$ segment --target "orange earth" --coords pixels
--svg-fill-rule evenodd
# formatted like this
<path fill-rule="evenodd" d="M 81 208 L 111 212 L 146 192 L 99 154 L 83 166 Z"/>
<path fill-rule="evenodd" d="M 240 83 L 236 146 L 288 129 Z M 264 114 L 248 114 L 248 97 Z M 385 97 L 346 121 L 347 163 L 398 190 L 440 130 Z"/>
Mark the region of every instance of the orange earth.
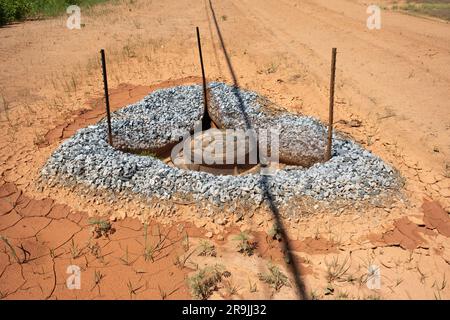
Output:
<path fill-rule="evenodd" d="M 383 10 L 381 30 L 367 30 L 367 4 L 360 0 L 251 0 L 203 1 L 169 0 L 163 1 L 122 1 L 82 10 L 82 30 L 70 30 L 65 27 L 66 17 L 12 24 L 0 29 L 0 298 L 5 299 L 173 299 L 194 298 L 187 279 L 206 266 L 221 264 L 227 273 L 208 298 L 215 299 L 449 299 L 450 255 L 450 27 L 447 22 Z M 327 119 L 330 53 L 332 47 L 338 47 L 335 119 L 336 127 L 399 170 L 405 181 L 401 196 L 394 202 L 378 207 L 349 206 L 327 210 L 304 206 L 293 214 L 281 213 L 285 236 L 280 242 L 268 235 L 276 220 L 268 211 L 242 212 L 210 219 L 198 216 L 191 204 L 161 203 L 161 207 L 149 208 L 136 201 L 109 203 L 105 197 L 92 197 L 71 189 L 43 185 L 39 180 L 40 170 L 51 153 L 78 129 L 96 122 L 104 116 L 99 48 L 106 49 L 113 110 L 136 101 L 155 89 L 179 84 L 198 83 L 200 73 L 194 26 L 200 27 L 207 78 L 231 83 L 256 91 L 289 110 Z M 271 264 L 288 276 L 288 280 L 278 291 L 260 279 L 259 273 L 266 273 Z M 248 232 L 257 246 L 252 256 L 237 252 L 235 237 L 242 231 Z M 97 238 L 89 217 L 110 221 L 112 229 Z M 80 269 L 80 288 L 71 290 L 66 286 L 73 265 Z M 378 266 L 381 279 L 380 287 L 367 286 L 372 282 L 371 266 Z M 205 240 L 215 247 L 216 256 L 200 255 Z"/>

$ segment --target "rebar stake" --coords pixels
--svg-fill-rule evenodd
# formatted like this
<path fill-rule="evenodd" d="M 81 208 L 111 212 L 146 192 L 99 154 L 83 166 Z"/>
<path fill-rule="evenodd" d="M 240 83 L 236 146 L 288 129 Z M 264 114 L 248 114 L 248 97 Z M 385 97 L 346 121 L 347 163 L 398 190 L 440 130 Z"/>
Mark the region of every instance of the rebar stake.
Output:
<path fill-rule="evenodd" d="M 336 59 L 337 49 L 333 47 L 332 52 L 331 74 L 330 85 L 330 91 L 329 112 L 328 135 L 328 140 L 326 152 L 325 157 L 325 161 L 329 161 L 331 159 L 332 149 L 332 140 L 333 128 L 334 106 L 335 81 L 336 61 Z"/>
<path fill-rule="evenodd" d="M 207 112 L 207 91 L 205 74 L 203 61 L 201 43 L 199 29 L 200 28 L 196 27 L 196 31 L 197 37 L 198 46 L 200 61 L 202 74 L 203 88 L 203 96 L 204 108 L 206 114 Z"/>
<path fill-rule="evenodd" d="M 109 99 L 108 86 L 107 77 L 106 64 L 105 53 L 104 49 L 101 49 L 100 54 L 101 52 L 102 67 L 104 86 L 105 98 L 106 110 L 108 129 L 108 140 L 110 145 L 113 146 L 112 136 L 111 119 L 110 108 Z"/>

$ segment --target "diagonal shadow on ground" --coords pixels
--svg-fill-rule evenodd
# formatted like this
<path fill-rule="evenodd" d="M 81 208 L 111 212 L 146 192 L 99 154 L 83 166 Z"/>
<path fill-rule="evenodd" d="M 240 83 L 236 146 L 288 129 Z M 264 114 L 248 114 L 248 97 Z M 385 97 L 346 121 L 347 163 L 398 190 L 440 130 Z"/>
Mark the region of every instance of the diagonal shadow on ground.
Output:
<path fill-rule="evenodd" d="M 287 266 L 293 277 L 298 295 L 300 299 L 308 299 L 304 283 L 302 279 L 301 271 L 295 262 L 295 258 L 292 252 L 287 234 L 278 208 L 275 203 L 270 189 L 269 176 L 265 175 L 261 175 L 261 178 L 259 182 L 260 186 L 263 191 L 264 199 L 267 203 L 270 210 L 273 216 L 282 240 L 284 254 L 285 254 L 288 262 Z M 225 44 L 216 16 L 211 0 L 208 0 L 211 13 L 218 36 L 228 68 L 232 77 L 233 83 L 236 90 L 232 90 L 239 102 L 239 106 L 246 125 L 246 129 L 252 129 L 252 124 L 248 116 L 245 111 L 244 103 L 239 91 L 237 89 L 239 86 L 237 78 L 226 48 Z"/>

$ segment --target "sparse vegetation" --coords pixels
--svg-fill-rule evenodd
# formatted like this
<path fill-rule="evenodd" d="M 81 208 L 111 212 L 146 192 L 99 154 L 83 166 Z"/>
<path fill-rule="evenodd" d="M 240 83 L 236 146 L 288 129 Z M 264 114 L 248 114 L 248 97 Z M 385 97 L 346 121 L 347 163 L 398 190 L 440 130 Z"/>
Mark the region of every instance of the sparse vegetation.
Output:
<path fill-rule="evenodd" d="M 82 251 L 75 243 L 73 237 L 71 241 L 70 251 L 72 258 L 75 259 L 79 258 L 81 255 Z"/>
<path fill-rule="evenodd" d="M 20 258 L 18 256 L 14 248 L 9 242 L 7 238 L 1 235 L 0 234 L 0 239 L 4 242 L 9 249 L 10 249 L 11 253 L 16 261 L 16 262 L 20 264 L 22 263 Z"/>
<path fill-rule="evenodd" d="M 439 291 L 438 291 L 434 293 L 434 296 L 435 300 L 442 300 L 442 298 Z"/>
<path fill-rule="evenodd" d="M 245 232 L 240 232 L 236 237 L 235 235 L 234 240 L 238 242 L 237 246 L 238 252 L 239 252 L 247 256 L 249 256 L 253 255 L 255 248 L 256 250 L 257 243 L 250 240 L 250 236 Z"/>
<path fill-rule="evenodd" d="M 336 295 L 336 299 L 343 300 L 347 300 L 349 299 L 349 295 L 348 293 L 344 291 L 341 291 Z"/>
<path fill-rule="evenodd" d="M 276 223 L 274 223 L 268 233 L 269 236 L 274 240 L 281 241 L 282 239 L 281 229 L 279 225 Z"/>
<path fill-rule="evenodd" d="M 91 288 L 91 292 L 96 286 L 98 289 L 100 295 L 100 286 L 99 286 L 101 281 L 104 277 L 104 276 L 100 271 L 96 270 L 95 269 L 94 276 L 94 286 Z"/>
<path fill-rule="evenodd" d="M 272 62 L 266 66 L 263 72 L 264 73 L 268 75 L 269 74 L 271 74 L 276 73 L 280 65 L 281 64 L 274 62 Z"/>
<path fill-rule="evenodd" d="M 250 279 L 250 278 L 248 279 L 249 285 L 249 291 L 250 293 L 254 293 L 258 291 L 257 286 L 257 284 L 256 283 L 252 283 Z"/>
<path fill-rule="evenodd" d="M 0 26 L 16 21 L 22 21 L 26 19 L 41 19 L 45 17 L 50 17 L 59 15 L 65 13 L 68 6 L 73 5 L 77 5 L 81 7 L 88 8 L 99 3 L 104 2 L 108 0 L 0 0 Z"/>
<path fill-rule="evenodd" d="M 156 226 L 156 236 L 155 234 L 151 233 L 157 237 L 157 242 L 153 244 L 150 243 L 148 237 L 148 225 L 146 222 L 144 225 L 144 259 L 147 261 L 152 260 L 150 261 L 154 262 L 157 254 L 158 253 L 164 248 L 164 244 L 167 238 L 167 235 L 162 234 L 159 226 Z"/>
<path fill-rule="evenodd" d="M 423 284 L 425 284 L 426 280 L 428 277 L 428 275 L 427 275 L 423 272 L 420 270 L 419 266 L 417 266 L 417 270 L 420 276 L 420 282 Z"/>
<path fill-rule="evenodd" d="M 56 257 L 55 250 L 56 249 L 50 248 L 49 249 L 49 254 L 52 259 L 54 259 Z"/>
<path fill-rule="evenodd" d="M 152 260 L 150 261 L 154 262 L 155 249 L 151 244 L 147 244 L 144 250 L 144 257 L 145 261 L 147 261 Z"/>
<path fill-rule="evenodd" d="M 409 13 L 414 14 L 425 15 L 441 19 L 450 21 L 450 2 L 441 0 L 415 0 L 413 1 L 409 0 L 403 4 L 394 4 L 392 7 L 393 10 L 398 10 L 405 11 Z"/>
<path fill-rule="evenodd" d="M 211 295 L 213 291 L 217 290 L 217 283 L 221 282 L 224 270 L 223 266 L 217 264 L 213 266 L 208 266 L 203 269 L 199 270 L 196 274 L 188 279 L 188 284 L 191 290 L 192 295 L 197 299 L 205 300 Z"/>
<path fill-rule="evenodd" d="M 343 281 L 346 274 L 350 267 L 350 263 L 348 257 L 344 259 L 344 260 L 340 262 L 338 257 L 333 257 L 332 261 L 330 262 L 325 261 L 325 264 L 327 268 L 326 273 L 326 279 L 329 283 L 340 280 Z"/>
<path fill-rule="evenodd" d="M 123 54 L 128 58 L 134 58 L 137 56 L 136 53 L 130 45 L 125 45 L 123 48 Z M 154 153 L 147 150 L 142 150 L 144 151 L 141 151 L 137 154 L 144 156 L 148 156 L 155 157 L 155 155 Z"/>
<path fill-rule="evenodd" d="M 126 246 L 125 252 L 123 256 L 121 258 L 120 256 L 120 261 L 125 265 L 130 265 L 129 256 L 128 250 L 128 246 Z"/>
<path fill-rule="evenodd" d="M 434 281 L 432 288 L 436 287 L 435 288 L 439 291 L 438 292 L 442 291 L 446 288 L 447 284 L 447 281 L 445 273 L 444 272 L 443 278 L 441 282 L 437 281 Z"/>
<path fill-rule="evenodd" d="M 215 246 L 208 241 L 206 240 L 201 240 L 199 247 L 199 256 L 207 256 L 216 257 L 216 250 Z"/>
<path fill-rule="evenodd" d="M 317 226 L 314 236 L 314 240 L 319 240 L 320 238 L 320 231 L 318 227 Z"/>
<path fill-rule="evenodd" d="M 395 283 L 395 287 L 399 286 L 404 280 L 401 278 L 397 278 Z"/>
<path fill-rule="evenodd" d="M 129 290 L 130 299 L 134 299 L 132 298 L 137 295 L 138 290 L 142 288 L 142 286 L 135 288 L 130 280 L 129 280 L 127 284 L 128 292 Z"/>
<path fill-rule="evenodd" d="M 152 260 L 150 261 L 154 262 L 154 258 L 155 248 L 149 243 L 148 242 L 148 224 L 146 223 L 144 223 L 144 257 L 145 261 Z"/>
<path fill-rule="evenodd" d="M 182 269 L 185 267 L 188 260 L 195 251 L 196 250 L 191 251 L 191 252 L 184 255 L 177 255 L 174 261 L 174 265 L 181 269 Z"/>
<path fill-rule="evenodd" d="M 44 135 L 38 134 L 36 132 L 34 139 L 33 138 L 33 143 L 38 146 L 45 145 L 46 141 L 47 141 Z"/>
<path fill-rule="evenodd" d="M 189 235 L 188 235 L 186 231 L 185 233 L 182 240 L 182 245 L 183 249 L 185 252 L 189 251 L 190 247 Z"/>
<path fill-rule="evenodd" d="M 270 264 L 268 266 L 268 272 L 266 273 L 259 273 L 258 276 L 260 280 L 266 283 L 276 291 L 278 291 L 284 286 L 290 287 L 291 286 L 288 278 L 277 266 Z"/>
<path fill-rule="evenodd" d="M 320 297 L 316 291 L 314 290 L 313 289 L 310 293 L 310 296 L 311 300 L 319 300 L 320 298 Z"/>
<path fill-rule="evenodd" d="M 350 274 L 345 278 L 345 282 L 346 281 L 351 284 L 353 284 L 359 279 L 354 276 L 355 275 Z"/>
<path fill-rule="evenodd" d="M 223 283 L 223 285 L 226 291 L 226 295 L 229 297 L 230 297 L 237 294 L 240 288 L 236 285 L 230 280 L 224 280 Z"/>
<path fill-rule="evenodd" d="M 91 254 L 97 259 L 102 262 L 104 261 L 104 259 L 101 251 L 101 247 L 97 242 L 93 244 L 89 244 L 88 247 Z"/>
<path fill-rule="evenodd" d="M 22 251 L 22 258 L 19 257 L 13 246 L 12 246 L 7 238 L 1 235 L 0 236 L 0 240 L 2 240 L 10 250 L 12 252 L 11 253 L 18 264 L 23 264 L 28 262 L 30 257 L 31 257 L 31 253 L 27 250 L 24 248 L 23 244 L 19 244 L 21 245 L 16 247 Z"/>
<path fill-rule="evenodd" d="M 94 238 L 97 239 L 103 236 L 107 238 L 109 237 L 109 235 L 114 233 L 115 231 L 110 222 L 106 220 L 95 218 L 91 218 L 88 223 L 94 227 L 92 231 L 93 233 Z"/>
<path fill-rule="evenodd" d="M 324 291 L 324 295 L 327 296 L 334 295 L 335 290 L 333 286 L 329 283 L 325 288 Z"/>
<path fill-rule="evenodd" d="M 166 300 L 167 296 L 167 295 L 166 291 L 161 288 L 159 284 L 158 286 L 159 294 L 160 294 L 161 300 Z"/>

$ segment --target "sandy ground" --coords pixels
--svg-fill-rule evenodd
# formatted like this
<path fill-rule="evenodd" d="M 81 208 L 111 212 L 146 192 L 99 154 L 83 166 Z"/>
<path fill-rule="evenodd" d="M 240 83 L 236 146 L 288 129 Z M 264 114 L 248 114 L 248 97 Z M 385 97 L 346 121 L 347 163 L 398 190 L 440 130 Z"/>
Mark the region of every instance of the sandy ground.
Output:
<path fill-rule="evenodd" d="M 270 0 L 212 1 L 213 12 L 208 1 L 167 0 L 163 2 L 138 0 L 103 5 L 82 13 L 82 30 L 65 29 L 65 17 L 16 24 L 0 29 L 0 234 L 4 237 L 0 244 L 0 297 L 10 299 L 26 298 L 51 299 L 131 298 L 135 299 L 192 298 L 185 279 L 206 265 L 221 263 L 231 275 L 221 282 L 211 298 L 413 299 L 450 299 L 450 291 L 447 280 L 450 275 L 450 157 L 449 75 L 450 67 L 450 25 L 445 22 L 382 11 L 382 30 L 371 31 L 366 28 L 366 4 L 362 1 L 337 0 L 279 1 Z M 275 221 L 269 212 L 259 212 L 240 220 L 239 215 L 211 220 L 199 218 L 190 206 L 176 205 L 170 218 L 160 216 L 158 208 L 144 208 L 138 203 L 109 204 L 105 199 L 82 196 L 74 190 L 44 187 L 37 183 L 40 169 L 55 148 L 78 129 L 96 121 L 103 116 L 99 48 L 106 48 L 113 109 L 137 100 L 156 88 L 176 84 L 198 82 L 200 73 L 195 38 L 195 25 L 201 28 L 207 79 L 224 81 L 257 91 L 294 112 L 301 112 L 326 120 L 331 46 L 338 47 L 336 106 L 336 127 L 397 168 L 405 179 L 404 195 L 392 204 L 378 208 L 345 207 L 335 212 L 317 212 L 312 208 L 283 221 L 289 241 L 279 242 L 266 235 Z M 290 284 L 276 291 L 258 279 L 258 273 L 267 272 L 268 263 L 273 263 L 289 276 Z M 259 245 L 254 255 L 247 257 L 237 252 L 234 236 L 242 230 L 249 232 Z M 111 222 L 116 232 L 96 239 L 92 234 L 88 216 L 101 216 Z M 76 264 L 81 270 L 81 290 L 69 290 L 66 285 L 67 267 Z M 201 238 L 215 244 L 217 257 L 198 256 Z M 382 281 L 379 289 L 368 289 L 372 276 L 368 270 L 371 265 L 379 266 Z M 145 257 L 145 238 L 156 248 L 153 260 Z M 361 120 L 361 126 L 350 126 L 350 120 Z"/>

